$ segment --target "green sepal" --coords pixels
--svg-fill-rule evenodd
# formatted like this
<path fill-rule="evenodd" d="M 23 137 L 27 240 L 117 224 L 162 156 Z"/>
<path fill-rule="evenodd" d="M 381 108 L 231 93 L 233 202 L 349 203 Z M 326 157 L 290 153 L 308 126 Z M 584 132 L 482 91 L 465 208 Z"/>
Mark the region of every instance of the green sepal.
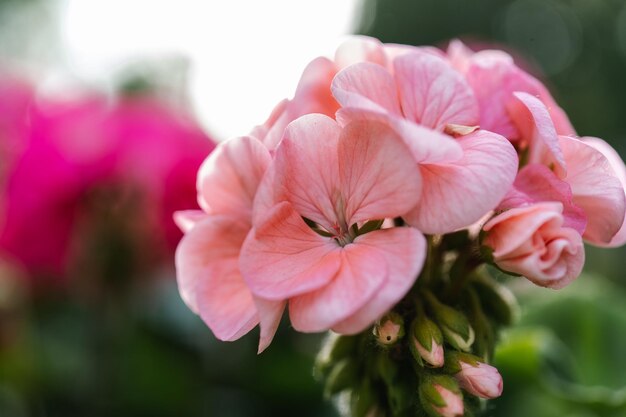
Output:
<path fill-rule="evenodd" d="M 326 338 L 314 364 L 313 371 L 314 376 L 318 379 L 324 379 L 331 370 L 336 362 L 344 358 L 356 355 L 355 354 L 357 349 L 359 335 L 352 336 L 340 335 L 330 332 Z"/>
<path fill-rule="evenodd" d="M 379 351 L 376 357 L 376 368 L 378 373 L 383 381 L 388 385 L 393 385 L 397 379 L 399 371 L 398 367 L 396 362 L 391 359 L 386 351 Z"/>
<path fill-rule="evenodd" d="M 401 415 L 405 411 L 411 407 L 413 399 L 413 392 L 410 387 L 407 383 L 399 383 L 391 385 L 387 385 L 387 396 L 389 405 L 393 416 Z"/>
<path fill-rule="evenodd" d="M 350 408 L 352 417 L 366 417 L 372 408 L 377 405 L 376 395 L 371 383 L 368 379 L 363 379 L 358 387 L 351 392 L 350 397 Z"/>
<path fill-rule="evenodd" d="M 424 292 L 425 296 L 430 306 L 432 312 L 441 329 L 445 340 L 456 349 L 468 351 L 473 342 L 474 336 L 474 332 L 466 316 L 453 308 L 442 303 L 438 300 L 429 292 Z M 462 345 L 457 338 L 457 337 L 463 341 Z"/>
<path fill-rule="evenodd" d="M 453 375 L 461 371 L 461 362 L 467 363 L 473 366 L 477 366 L 482 361 L 477 357 L 468 353 L 450 350 L 445 351 L 445 363 L 443 369 L 444 372 L 448 374 Z"/>
<path fill-rule="evenodd" d="M 350 358 L 344 358 L 335 364 L 327 377 L 324 392 L 326 397 L 330 397 L 344 390 L 355 387 L 359 379 L 359 375 L 357 362 Z"/>
<path fill-rule="evenodd" d="M 493 280 L 482 275 L 472 281 L 471 286 L 476 292 L 484 309 L 486 314 L 498 324 L 506 326 L 512 325 L 516 320 L 519 314 L 519 309 L 515 297 L 509 289 Z"/>

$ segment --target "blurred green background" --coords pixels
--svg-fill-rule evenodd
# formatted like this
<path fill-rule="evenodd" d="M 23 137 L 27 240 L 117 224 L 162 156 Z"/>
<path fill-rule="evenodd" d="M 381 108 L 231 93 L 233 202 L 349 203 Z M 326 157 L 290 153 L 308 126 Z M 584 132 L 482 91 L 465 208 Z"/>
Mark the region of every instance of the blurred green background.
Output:
<path fill-rule="evenodd" d="M 205 325 L 185 307 L 177 292 L 170 258 L 164 258 L 163 264 L 143 277 L 98 274 L 97 296 L 85 298 L 76 289 L 59 287 L 34 292 L 10 279 L 14 272 L 2 265 L 0 287 L 0 417 L 131 416 L 337 416 L 332 404 L 323 401 L 321 386 L 312 379 L 312 362 L 322 336 L 296 334 L 284 322 L 269 350 L 257 357 L 258 329 L 235 343 L 217 342 Z M 524 67 L 545 81 L 581 135 L 601 136 L 625 156 L 626 150 L 626 1 L 616 0 L 364 0 L 355 19 L 355 32 L 374 36 L 385 42 L 444 46 L 448 38 L 460 38 L 471 45 L 504 47 L 524 59 Z M 497 356 L 497 364 L 505 380 L 504 396 L 489 404 L 485 416 L 531 416 L 626 417 L 626 281 L 624 272 L 626 249 L 587 249 L 586 274 L 568 289 L 558 292 L 530 287 L 514 279 L 510 282 L 521 298 L 522 316 L 519 325 L 505 334 Z M 59 3 L 39 0 L 1 0 L 0 5 L 0 55 L 2 59 L 26 61 L 34 64 L 50 64 L 64 59 L 57 20 Z M 145 83 L 162 87 L 149 71 L 140 74 Z"/>

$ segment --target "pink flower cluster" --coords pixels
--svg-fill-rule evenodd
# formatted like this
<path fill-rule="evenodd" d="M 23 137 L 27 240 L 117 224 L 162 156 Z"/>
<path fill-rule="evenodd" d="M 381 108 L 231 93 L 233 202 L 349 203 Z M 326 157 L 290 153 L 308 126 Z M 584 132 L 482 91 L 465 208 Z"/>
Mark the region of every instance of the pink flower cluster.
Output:
<path fill-rule="evenodd" d="M 181 295 L 189 307 L 200 315 L 220 340 L 235 340 L 261 323 L 260 351 L 269 345 L 286 306 L 294 329 L 304 332 L 333 331 L 350 335 L 363 331 L 403 298 L 416 281 L 426 257 L 427 244 L 424 235 L 443 234 L 465 228 L 498 214 L 485 224 L 484 244 L 492 248 L 494 261 L 504 269 L 525 276 L 543 286 L 560 287 L 579 274 L 583 261 L 582 239 L 601 246 L 624 243 L 624 164 L 602 140 L 577 138 L 567 118 L 541 83 L 514 65 L 512 58 L 499 50 L 474 53 L 456 40 L 445 52 L 434 48 L 382 44 L 375 39 L 359 37 L 349 40 L 338 49 L 334 59 L 318 58 L 307 65 L 293 99 L 280 102 L 266 123 L 253 129 L 250 135 L 221 143 L 200 169 L 197 180 L 198 198 L 203 211 L 178 212 L 176 221 L 186 234 L 178 248 L 176 261 Z"/>
<path fill-rule="evenodd" d="M 121 97 L 114 100 L 92 93 L 70 99 L 35 97 L 35 87 L 8 75 L 1 75 L 0 136 L 0 256 L 11 259 L 41 284 L 43 278 L 58 281 L 66 279 L 79 238 L 85 238 L 86 229 L 90 200 L 98 190 L 114 188 L 122 193 L 140 194 L 141 206 L 134 209 L 141 224 L 135 229 L 146 229 L 139 250 L 165 257 L 172 254 L 180 238 L 180 232 L 170 218 L 176 210 L 196 207 L 193 180 L 201 163 L 214 147 L 213 143 L 187 114 L 150 95 Z M 120 201 L 98 200 L 98 204 L 113 209 Z"/>

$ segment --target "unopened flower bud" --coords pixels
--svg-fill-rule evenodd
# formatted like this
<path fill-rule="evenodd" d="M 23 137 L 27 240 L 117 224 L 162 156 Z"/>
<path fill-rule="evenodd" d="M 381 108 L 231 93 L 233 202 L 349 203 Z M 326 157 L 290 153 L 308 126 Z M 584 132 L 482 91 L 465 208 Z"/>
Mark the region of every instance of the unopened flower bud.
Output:
<path fill-rule="evenodd" d="M 503 384 L 502 378 L 497 369 L 492 366 L 480 361 L 480 359 L 472 355 L 459 352 L 449 352 L 446 356 L 446 371 L 453 374 L 463 389 L 469 393 L 476 396 L 487 399 L 497 398 L 502 394 Z"/>
<path fill-rule="evenodd" d="M 462 362 L 462 370 L 455 375 L 461 387 L 466 391 L 473 395 L 487 399 L 497 398 L 502 394 L 503 386 L 503 382 L 501 376 L 496 368 L 487 364 L 480 362 L 475 366 Z"/>
<path fill-rule="evenodd" d="M 464 409 L 463 398 L 457 383 L 455 379 L 445 375 L 439 375 L 428 379 L 422 382 L 419 388 L 419 397 L 423 408 L 431 417 L 462 417 L 464 414 Z"/>
<path fill-rule="evenodd" d="M 436 320 L 440 327 L 446 341 L 456 349 L 464 351 L 469 351 L 475 339 L 475 334 L 466 316 L 453 308 L 442 303 L 433 296 L 430 292 L 426 292 L 426 298 L 429 303 Z"/>
<path fill-rule="evenodd" d="M 405 332 L 404 327 L 404 320 L 400 315 L 392 311 L 386 314 L 378 321 L 373 330 L 373 334 L 377 339 L 378 343 L 383 346 L 391 346 L 404 336 Z"/>
<path fill-rule="evenodd" d="M 411 352 L 418 363 L 433 367 L 439 367 L 443 366 L 444 362 L 443 337 L 441 331 L 437 325 L 423 314 L 420 314 L 411 325 L 411 329 L 409 345 Z"/>

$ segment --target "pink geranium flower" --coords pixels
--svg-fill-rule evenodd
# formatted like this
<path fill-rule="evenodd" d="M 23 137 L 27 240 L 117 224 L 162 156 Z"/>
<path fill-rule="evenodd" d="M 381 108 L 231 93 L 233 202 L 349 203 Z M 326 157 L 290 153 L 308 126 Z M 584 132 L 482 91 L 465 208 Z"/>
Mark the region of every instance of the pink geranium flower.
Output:
<path fill-rule="evenodd" d="M 274 165 L 260 189 L 255 208 L 254 228 L 244 244 L 239 262 L 245 280 L 255 295 L 269 300 L 288 301 L 291 321 L 295 329 L 305 332 L 317 332 L 331 328 L 342 333 L 356 333 L 370 325 L 405 295 L 415 281 L 424 261 L 425 239 L 415 228 L 395 227 L 366 232 L 371 222 L 402 216 L 411 210 L 419 200 L 421 183 L 420 174 L 406 146 L 396 133 L 383 124 L 370 122 L 354 122 L 341 129 L 332 119 L 322 115 L 308 115 L 290 124 L 276 153 Z"/>
<path fill-rule="evenodd" d="M 446 233 L 469 225 L 497 206 L 515 177 L 517 157 L 510 143 L 499 135 L 475 127 L 479 122 L 479 105 L 473 91 L 460 73 L 452 67 L 446 59 L 429 50 L 413 48 L 393 48 L 386 66 L 368 62 L 351 65 L 337 74 L 332 85 L 333 94 L 341 106 L 336 118 L 343 124 L 353 120 L 377 120 L 387 124 L 400 134 L 418 165 L 423 179 L 422 197 L 418 204 L 407 216 L 409 223 L 426 233 Z"/>
<path fill-rule="evenodd" d="M 594 244 L 610 245 L 613 238 L 623 225 L 626 206 L 624 187 L 615 170 L 623 169 L 623 162 L 613 156 L 611 163 L 604 154 L 583 140 L 568 136 L 558 135 L 548 110 L 540 100 L 528 94 L 519 92 L 514 94 L 515 102 L 510 106 L 513 119 L 521 133 L 520 140 L 523 144 L 530 165 L 542 165 L 552 170 L 543 170 L 542 176 L 546 185 L 553 184 L 557 187 L 572 190 L 561 194 L 564 198 L 541 196 L 536 195 L 538 190 L 526 193 L 534 196 L 535 201 L 559 201 L 567 207 L 572 207 L 586 217 L 586 226 L 579 230 L 587 242 Z M 529 170 L 520 170 L 519 176 L 525 176 Z"/>

